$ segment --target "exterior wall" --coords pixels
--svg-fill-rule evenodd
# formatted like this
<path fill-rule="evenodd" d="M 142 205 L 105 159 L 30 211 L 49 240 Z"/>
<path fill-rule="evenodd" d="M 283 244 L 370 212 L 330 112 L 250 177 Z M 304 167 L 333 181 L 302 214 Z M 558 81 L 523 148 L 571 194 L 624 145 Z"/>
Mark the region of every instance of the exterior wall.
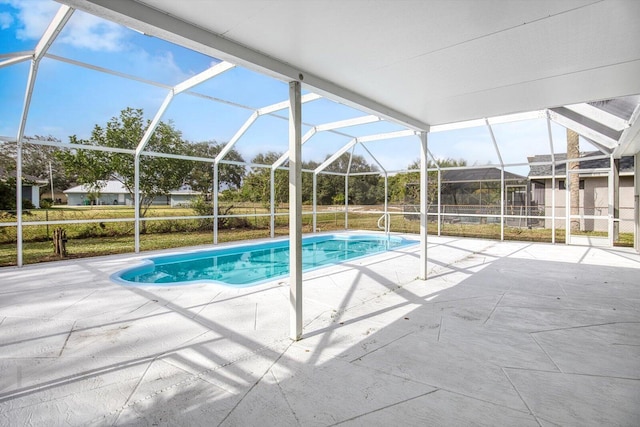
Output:
<path fill-rule="evenodd" d="M 41 200 L 46 198 L 50 198 L 54 200 L 57 204 L 63 203 L 67 203 L 68 199 L 67 195 L 61 191 L 57 190 L 54 192 L 54 196 L 52 197 L 50 188 L 44 187 L 41 188 L 40 198 Z"/>
<path fill-rule="evenodd" d="M 580 190 L 579 202 L 581 215 L 609 216 L 609 202 L 608 177 L 580 177 L 584 182 L 584 189 Z M 633 232 L 632 228 L 626 231 L 628 223 L 633 221 L 633 176 L 621 176 L 619 189 L 621 232 Z M 558 182 L 564 178 L 556 178 L 556 189 L 551 189 L 552 179 L 545 179 L 545 216 L 551 216 L 552 198 L 552 191 L 555 191 L 556 205 L 556 228 L 565 229 L 564 217 L 566 213 L 566 190 L 560 190 Z M 586 231 L 608 231 L 608 219 L 582 219 L 580 222 L 581 230 Z M 545 219 L 545 228 L 552 228 L 552 219 Z"/>
<path fill-rule="evenodd" d="M 130 194 L 116 193 L 101 193 L 99 198 L 96 200 L 95 204 L 100 205 L 120 205 L 131 206 L 134 204 Z M 87 193 L 67 193 L 68 201 L 68 206 L 79 206 L 88 204 L 88 200 Z M 167 196 L 159 196 L 152 201 L 152 205 L 170 205 Z"/>
<path fill-rule="evenodd" d="M 104 193 L 96 200 L 95 204 L 102 205 L 107 205 L 122 204 L 131 205 L 129 195 L 125 195 L 124 202 L 126 203 L 121 203 L 122 198 L 122 194 Z M 78 206 L 85 205 L 89 204 L 89 200 L 86 193 L 67 193 L 68 203 L 69 206 Z"/>
<path fill-rule="evenodd" d="M 36 208 L 40 208 L 40 189 L 38 186 L 26 185 L 22 185 L 22 196 L 23 200 L 27 200 L 33 204 Z"/>
<path fill-rule="evenodd" d="M 172 207 L 187 206 L 197 198 L 197 195 L 185 194 L 172 194 L 170 203 Z"/>

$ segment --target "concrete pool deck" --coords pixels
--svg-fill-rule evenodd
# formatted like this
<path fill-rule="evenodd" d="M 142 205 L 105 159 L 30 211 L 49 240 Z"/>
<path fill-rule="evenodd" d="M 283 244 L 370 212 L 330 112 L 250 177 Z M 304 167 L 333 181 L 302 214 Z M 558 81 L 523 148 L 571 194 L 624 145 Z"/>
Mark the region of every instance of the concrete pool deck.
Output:
<path fill-rule="evenodd" d="M 640 256 L 631 250 L 449 238 L 429 236 L 429 281 L 417 281 L 419 249 L 415 246 L 304 274 L 304 339 L 294 343 L 288 339 L 289 312 L 287 280 L 248 288 L 235 289 L 202 284 L 176 287 L 124 287 L 110 282 L 109 275 L 147 256 L 123 255 L 0 269 L 0 425 L 177 425 L 186 426 L 473 425 L 576 425 L 640 425 Z"/>

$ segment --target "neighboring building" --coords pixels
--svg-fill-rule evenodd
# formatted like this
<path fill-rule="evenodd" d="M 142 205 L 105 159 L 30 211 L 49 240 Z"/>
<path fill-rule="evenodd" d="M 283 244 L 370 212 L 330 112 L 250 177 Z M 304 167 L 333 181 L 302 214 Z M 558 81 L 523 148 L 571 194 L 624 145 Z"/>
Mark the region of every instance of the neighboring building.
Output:
<path fill-rule="evenodd" d="M 602 218 L 589 218 L 589 216 L 598 216 L 607 217 L 609 213 L 609 176 L 610 162 L 608 158 L 591 160 L 588 158 L 602 154 L 598 152 L 584 153 L 578 169 L 592 171 L 579 174 L 579 214 L 585 216 L 580 222 L 580 231 L 608 231 L 608 219 Z M 552 189 L 552 165 L 530 165 L 531 197 L 533 203 L 538 205 L 541 215 L 552 217 L 552 192 L 555 192 L 555 216 L 564 217 L 566 213 L 566 163 L 556 165 L 555 171 L 556 177 L 555 189 Z M 634 171 L 633 156 L 620 158 L 619 201 L 620 222 L 621 226 L 619 230 L 623 231 L 631 225 L 630 230 L 633 231 Z M 546 162 L 551 162 L 551 155 L 537 155 L 528 158 L 529 163 Z M 566 153 L 555 154 L 556 161 L 566 161 Z M 565 221 L 560 219 L 556 221 L 556 228 L 565 228 Z M 552 221 L 549 217 L 545 222 L 545 228 L 551 228 Z"/>
<path fill-rule="evenodd" d="M 22 199 L 31 203 L 36 208 L 40 208 L 40 188 L 47 185 L 48 181 L 41 179 L 37 177 L 23 174 L 22 189 Z M 16 178 L 16 171 L 7 171 L 3 169 L 0 169 L 0 180 L 5 180 L 8 178 Z"/>
<path fill-rule="evenodd" d="M 501 212 L 501 183 L 503 176 L 500 167 L 490 167 L 454 169 L 443 169 L 440 175 L 440 212 L 445 215 L 443 221 L 447 222 L 478 223 L 499 223 Z M 531 211 L 530 203 L 527 199 L 527 177 L 504 171 L 504 181 L 505 215 L 523 215 Z M 413 214 L 419 211 L 419 182 L 411 182 L 406 185 L 414 190 L 406 192 L 409 196 L 405 198 L 403 208 L 408 212 L 407 219 L 419 219 Z M 438 210 L 435 173 L 430 172 L 429 195 L 429 208 L 430 220 L 434 220 Z M 530 222 L 523 218 L 506 218 L 506 225 L 517 226 L 530 226 Z"/>
<path fill-rule="evenodd" d="M 92 192 L 88 187 L 81 185 L 70 188 L 64 191 L 68 199 L 68 206 L 93 205 L 120 205 L 133 206 L 133 201 L 131 195 L 121 182 L 114 180 L 109 180 L 101 188 L 99 192 Z M 186 206 L 201 194 L 186 187 L 178 190 L 171 191 L 169 195 L 156 197 L 151 205 Z"/>
<path fill-rule="evenodd" d="M 501 169 L 497 167 L 486 167 L 484 168 L 472 168 L 448 170 L 443 170 L 441 174 L 442 191 L 440 203 L 448 205 L 493 205 L 500 206 L 500 184 L 502 177 Z M 505 171 L 504 175 L 506 204 L 510 206 L 526 206 L 526 195 L 527 177 Z"/>
<path fill-rule="evenodd" d="M 500 223 L 501 205 L 500 201 L 502 176 L 504 180 L 505 215 L 526 215 L 530 210 L 530 202 L 527 198 L 527 178 L 507 171 L 503 175 L 501 169 L 497 167 L 486 167 L 484 168 L 475 168 L 443 170 L 441 174 L 441 209 L 443 213 L 456 214 L 461 216 L 449 217 L 451 221 L 466 223 Z M 505 224 L 512 226 L 530 226 L 530 222 L 523 218 L 505 218 Z M 487 217 L 467 216 L 464 214 L 487 215 Z"/>

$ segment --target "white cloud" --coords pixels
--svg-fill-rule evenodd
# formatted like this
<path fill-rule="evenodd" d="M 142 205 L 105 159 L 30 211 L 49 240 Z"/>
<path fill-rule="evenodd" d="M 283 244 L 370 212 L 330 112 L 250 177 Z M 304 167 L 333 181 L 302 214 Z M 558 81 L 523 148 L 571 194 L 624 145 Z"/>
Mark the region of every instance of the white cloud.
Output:
<path fill-rule="evenodd" d="M 4 30 L 9 29 L 13 22 L 14 21 L 12 16 L 8 13 L 0 13 L 0 30 Z"/>
<path fill-rule="evenodd" d="M 114 52 L 123 50 L 126 45 L 127 30 L 119 25 L 91 15 L 81 12 L 75 12 L 73 17 L 69 21 L 59 38 L 59 42 L 71 45 L 78 48 L 82 48 L 97 51 L 103 51 Z"/>
<path fill-rule="evenodd" d="M 127 55 L 130 59 L 132 68 L 136 71 L 133 74 L 170 85 L 174 85 L 191 77 L 191 75 L 182 70 L 175 60 L 173 53 L 170 51 L 160 51 L 152 54 L 143 49 L 136 49 Z"/>
<path fill-rule="evenodd" d="M 107 51 L 112 52 L 121 50 L 125 47 L 126 30 L 119 25 L 76 10 L 59 37 L 57 42 L 80 48 L 96 51 Z M 17 10 L 15 18 L 7 13 L 1 14 L 9 17 L 0 16 L 0 25 L 3 29 L 15 22 L 17 23 L 16 36 L 19 40 L 39 40 L 61 5 L 51 0 L 0 0 L 0 3 L 7 4 Z"/>
<path fill-rule="evenodd" d="M 31 1 L 19 0 L 1 0 L 0 3 L 4 3 L 17 10 L 16 20 L 18 24 L 16 32 L 16 37 L 20 40 L 36 40 L 40 38 L 54 15 L 56 10 L 59 8 L 59 4 L 51 1 L 29 0 Z"/>

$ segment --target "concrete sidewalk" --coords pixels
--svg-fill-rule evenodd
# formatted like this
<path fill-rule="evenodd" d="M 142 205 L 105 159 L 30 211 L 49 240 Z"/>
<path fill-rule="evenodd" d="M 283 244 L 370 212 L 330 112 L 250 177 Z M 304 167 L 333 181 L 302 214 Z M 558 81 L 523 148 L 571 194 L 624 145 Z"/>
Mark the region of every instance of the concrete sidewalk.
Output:
<path fill-rule="evenodd" d="M 640 256 L 631 250 L 429 237 L 430 280 L 417 281 L 419 255 L 416 246 L 304 274 L 304 339 L 293 344 L 288 338 L 288 289 L 286 281 L 239 289 L 210 285 L 171 287 L 124 287 L 110 282 L 109 275 L 136 262 L 141 256 L 127 255 L 0 269 L 0 425 L 136 425 L 201 426 L 456 425 L 594 425 L 640 425 Z"/>

